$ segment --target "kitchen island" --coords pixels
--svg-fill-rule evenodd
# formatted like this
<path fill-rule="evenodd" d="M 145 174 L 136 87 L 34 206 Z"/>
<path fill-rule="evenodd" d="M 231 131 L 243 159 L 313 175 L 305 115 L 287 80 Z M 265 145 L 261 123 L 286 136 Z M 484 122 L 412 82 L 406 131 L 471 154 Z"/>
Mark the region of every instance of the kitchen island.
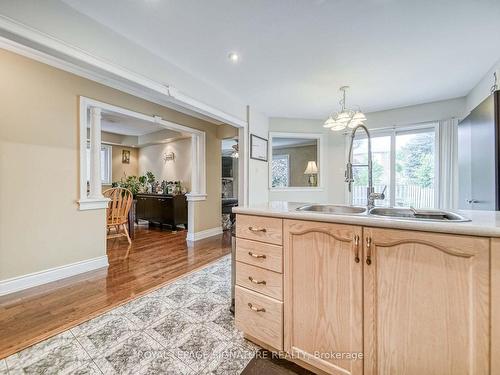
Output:
<path fill-rule="evenodd" d="M 500 216 L 498 212 L 468 211 L 458 212 L 472 221 L 457 222 L 383 218 L 367 214 L 327 214 L 297 211 L 299 203 L 273 202 L 266 205 L 250 207 L 238 207 L 233 210 L 237 215 L 236 268 L 236 323 L 249 339 L 267 348 L 284 353 L 296 362 L 317 372 L 341 374 L 500 374 L 500 362 L 496 353 L 500 353 Z"/>

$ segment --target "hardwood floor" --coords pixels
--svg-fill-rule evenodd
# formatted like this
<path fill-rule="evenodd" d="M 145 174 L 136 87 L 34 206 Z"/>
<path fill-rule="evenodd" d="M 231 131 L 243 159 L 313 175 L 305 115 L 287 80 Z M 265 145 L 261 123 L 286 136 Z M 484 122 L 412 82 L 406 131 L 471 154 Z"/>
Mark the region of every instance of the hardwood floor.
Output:
<path fill-rule="evenodd" d="M 230 253 L 230 237 L 229 233 L 199 241 L 189 246 L 185 241 L 186 231 L 181 231 L 175 234 L 155 228 L 141 227 L 136 230 L 136 236 L 127 254 L 128 242 L 124 239 L 113 239 L 108 241 L 108 251 L 109 265 L 108 269 L 97 270 L 6 296 L 0 298 L 0 359 L 52 336 L 124 303 L 132 299 L 152 291 L 185 274 L 193 271 Z"/>

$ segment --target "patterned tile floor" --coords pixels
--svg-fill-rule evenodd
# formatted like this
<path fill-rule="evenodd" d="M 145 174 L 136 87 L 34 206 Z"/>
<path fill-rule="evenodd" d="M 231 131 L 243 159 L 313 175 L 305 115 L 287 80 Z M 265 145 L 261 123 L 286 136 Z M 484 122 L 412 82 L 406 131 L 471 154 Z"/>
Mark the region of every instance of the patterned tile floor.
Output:
<path fill-rule="evenodd" d="M 243 338 L 241 333 L 235 329 L 232 315 L 229 311 L 230 291 L 230 256 L 226 256 L 215 263 L 162 288 L 110 311 L 102 315 L 0 361 L 0 374 L 194 374 L 239 374 L 251 359 L 259 348 Z"/>

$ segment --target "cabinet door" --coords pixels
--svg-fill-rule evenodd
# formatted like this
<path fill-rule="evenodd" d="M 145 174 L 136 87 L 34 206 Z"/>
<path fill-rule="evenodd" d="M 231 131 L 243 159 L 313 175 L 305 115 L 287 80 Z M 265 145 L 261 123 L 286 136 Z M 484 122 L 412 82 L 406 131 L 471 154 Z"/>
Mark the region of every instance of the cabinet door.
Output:
<path fill-rule="evenodd" d="M 136 219 L 147 219 L 146 212 L 147 197 L 139 196 L 137 197 L 136 212 Z"/>
<path fill-rule="evenodd" d="M 357 261 L 357 254 L 361 257 L 362 248 L 361 239 L 362 231 L 360 227 L 345 225 L 284 220 L 284 322 L 285 350 L 295 357 L 328 373 L 337 374 L 362 374 L 363 364 L 357 353 L 362 353 L 362 262 Z M 351 359 L 358 355 L 358 360 Z"/>
<path fill-rule="evenodd" d="M 364 228 L 364 324 L 365 374 L 392 374 L 403 375 L 423 374 L 430 375 L 489 374 L 489 239 L 463 236 L 398 230 Z"/>

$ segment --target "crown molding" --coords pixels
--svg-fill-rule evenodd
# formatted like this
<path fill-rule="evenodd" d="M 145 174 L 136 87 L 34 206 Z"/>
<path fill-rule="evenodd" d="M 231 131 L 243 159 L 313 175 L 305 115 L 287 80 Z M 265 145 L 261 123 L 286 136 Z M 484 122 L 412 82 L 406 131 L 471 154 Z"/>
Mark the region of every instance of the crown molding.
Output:
<path fill-rule="evenodd" d="M 218 125 L 225 123 L 238 127 L 245 127 L 247 122 L 181 92 L 173 86 L 161 83 L 129 70 L 117 64 L 107 61 L 31 27 L 0 14 L 0 47 L 21 55 L 57 68 L 156 103 L 200 119 L 214 123 Z"/>

